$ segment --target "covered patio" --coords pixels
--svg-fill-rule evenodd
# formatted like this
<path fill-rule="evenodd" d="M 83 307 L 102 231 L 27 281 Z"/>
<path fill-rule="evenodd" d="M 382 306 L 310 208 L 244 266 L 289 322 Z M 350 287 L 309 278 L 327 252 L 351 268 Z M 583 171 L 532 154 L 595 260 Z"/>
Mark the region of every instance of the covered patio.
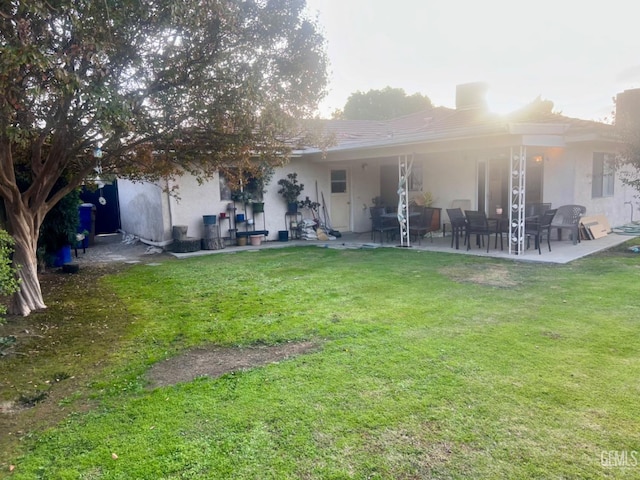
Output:
<path fill-rule="evenodd" d="M 291 240 L 287 242 L 272 241 L 264 242 L 259 246 L 245 246 L 241 247 L 233 246 L 218 250 L 202 250 L 190 253 L 171 253 L 174 257 L 183 258 L 205 255 L 231 253 L 242 251 L 253 251 L 272 248 L 287 248 L 305 246 L 316 246 L 321 248 L 358 249 L 393 248 L 405 251 L 424 251 L 460 255 L 469 255 L 517 261 L 551 264 L 566 264 L 592 254 L 612 248 L 632 239 L 639 235 L 627 235 L 611 233 L 604 237 L 594 240 L 586 240 L 574 245 L 571 240 L 551 240 L 552 251 L 548 252 L 544 247 L 540 255 L 531 243 L 531 248 L 527 249 L 519 255 L 510 254 L 507 249 L 503 249 L 490 247 L 488 254 L 486 249 L 472 245 L 471 249 L 451 247 L 451 238 L 448 234 L 443 237 L 441 233 L 433 236 L 433 242 L 428 238 L 423 240 L 420 245 L 414 244 L 409 247 L 400 247 L 400 242 L 372 243 L 370 232 L 362 233 L 345 233 L 339 238 L 326 241 L 312 240 Z"/>

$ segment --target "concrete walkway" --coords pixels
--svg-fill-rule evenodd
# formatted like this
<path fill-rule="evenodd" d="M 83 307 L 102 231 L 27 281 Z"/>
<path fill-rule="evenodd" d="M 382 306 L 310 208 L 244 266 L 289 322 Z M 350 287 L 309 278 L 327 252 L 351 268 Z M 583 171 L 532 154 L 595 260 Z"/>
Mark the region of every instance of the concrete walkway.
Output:
<path fill-rule="evenodd" d="M 500 241 L 497 249 L 493 248 L 494 240 L 492 236 L 489 252 L 474 245 L 468 250 L 461 240 L 460 249 L 451 248 L 451 236 L 443 237 L 439 232 L 439 236 L 434 235 L 433 241 L 429 238 L 423 239 L 420 244 L 412 243 L 410 249 L 464 255 L 472 255 L 532 262 L 559 264 L 565 264 L 588 255 L 614 247 L 634 238 L 634 235 L 621 235 L 613 233 L 596 240 L 585 240 L 575 245 L 569 240 L 551 240 L 551 253 L 544 242 L 542 248 L 542 255 L 533 247 L 533 241 L 531 248 L 519 255 L 509 254 L 507 250 L 500 250 Z M 186 258 L 196 256 L 258 250 L 270 248 L 287 248 L 313 245 L 325 248 L 338 248 L 342 249 L 355 248 L 399 248 L 398 242 L 373 243 L 370 232 L 360 234 L 354 233 L 345 233 L 338 239 L 326 241 L 292 240 L 287 242 L 271 241 L 264 242 L 259 246 L 231 246 L 218 250 L 202 250 L 190 253 L 168 253 L 178 258 Z"/>

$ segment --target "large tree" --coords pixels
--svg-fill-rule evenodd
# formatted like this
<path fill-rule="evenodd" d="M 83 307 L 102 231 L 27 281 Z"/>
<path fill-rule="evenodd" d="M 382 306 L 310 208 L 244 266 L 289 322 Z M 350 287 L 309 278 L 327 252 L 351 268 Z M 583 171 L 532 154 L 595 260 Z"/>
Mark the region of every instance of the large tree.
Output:
<path fill-rule="evenodd" d="M 430 108 L 432 104 L 429 98 L 419 93 L 407 95 L 404 89 L 400 88 L 392 88 L 388 86 L 381 90 L 376 90 L 372 89 L 365 93 L 358 91 L 350 95 L 342 112 L 335 116 L 349 120 L 385 120 L 409 114 Z"/>
<path fill-rule="evenodd" d="M 60 199 L 100 169 L 132 178 L 152 180 L 185 172 L 206 178 L 219 168 L 258 157 L 265 162 L 285 158 L 289 147 L 285 137 L 293 118 L 301 119 L 313 113 L 326 85 L 326 59 L 323 40 L 315 23 L 304 16 L 305 0 L 5 0 L 0 3 L 0 198 L 5 201 L 9 231 L 15 240 L 15 262 L 19 265 L 20 291 L 14 296 L 9 312 L 25 315 L 44 306 L 37 274 L 36 249 L 39 229 L 46 214 Z M 65 188 L 53 189 L 60 177 L 65 178 Z"/>

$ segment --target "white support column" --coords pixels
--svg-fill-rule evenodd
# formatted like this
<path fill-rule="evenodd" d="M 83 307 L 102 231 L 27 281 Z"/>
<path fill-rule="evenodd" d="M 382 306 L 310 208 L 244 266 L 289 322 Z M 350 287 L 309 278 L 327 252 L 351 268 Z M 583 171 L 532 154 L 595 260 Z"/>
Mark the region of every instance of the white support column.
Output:
<path fill-rule="evenodd" d="M 509 184 L 510 191 L 509 200 L 509 223 L 510 227 L 509 254 L 514 253 L 520 255 L 524 253 L 525 229 L 525 212 L 526 158 L 526 146 L 520 146 L 519 149 L 511 148 L 510 156 L 511 158 L 511 172 Z"/>
<path fill-rule="evenodd" d="M 409 224 L 409 216 L 408 207 L 409 203 L 408 190 L 408 180 L 413 164 L 413 155 L 398 156 L 398 190 L 397 188 L 398 200 L 397 217 L 399 225 L 400 235 L 400 246 L 410 247 Z"/>

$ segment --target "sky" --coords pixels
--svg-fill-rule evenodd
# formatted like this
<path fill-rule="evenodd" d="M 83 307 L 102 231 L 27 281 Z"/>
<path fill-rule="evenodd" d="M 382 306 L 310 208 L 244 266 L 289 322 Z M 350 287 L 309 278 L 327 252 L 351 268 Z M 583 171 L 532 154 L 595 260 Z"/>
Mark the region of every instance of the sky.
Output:
<path fill-rule="evenodd" d="M 528 104 L 537 97 L 554 102 L 554 110 L 568 116 L 590 120 L 611 121 L 615 95 L 627 89 L 640 88 L 640 22 L 637 15 L 640 5 L 636 0 L 614 0 L 590 2 L 583 0 L 387 0 L 307 0 L 308 13 L 317 20 L 327 42 L 327 51 L 330 62 L 328 94 L 321 104 L 321 116 L 328 117 L 336 109 L 342 109 L 351 93 L 387 87 L 403 88 L 407 94 L 420 93 L 429 97 L 435 106 L 455 107 L 456 85 L 484 81 L 488 87 L 487 99 L 490 110 L 496 113 L 507 113 Z"/>

